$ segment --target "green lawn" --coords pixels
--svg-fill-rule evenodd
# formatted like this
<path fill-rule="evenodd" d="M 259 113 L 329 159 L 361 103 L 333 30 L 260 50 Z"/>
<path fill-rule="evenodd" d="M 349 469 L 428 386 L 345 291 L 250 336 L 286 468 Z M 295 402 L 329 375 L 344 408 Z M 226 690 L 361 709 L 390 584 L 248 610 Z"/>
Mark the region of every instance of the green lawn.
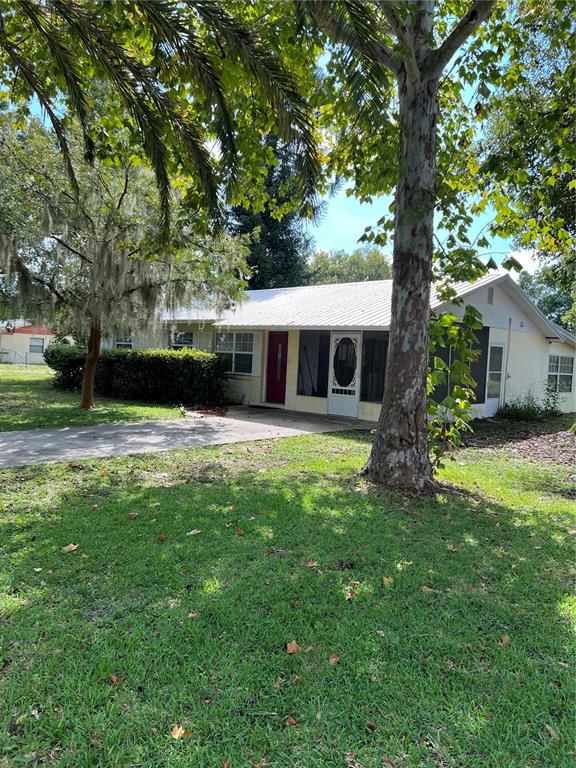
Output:
<path fill-rule="evenodd" d="M 97 396 L 95 409 L 91 411 L 80 411 L 78 407 L 80 398 L 79 394 L 55 389 L 52 384 L 52 371 L 44 365 L 26 367 L 6 364 L 0 364 L 0 431 L 36 428 L 91 425 L 105 423 L 171 419 L 180 417 L 178 408 L 130 401 L 121 401 Z"/>
<path fill-rule="evenodd" d="M 497 450 L 464 449 L 441 478 L 463 489 L 431 500 L 409 500 L 372 490 L 354 474 L 366 456 L 368 435 L 352 432 L 130 458 L 22 468 L 0 471 L 0 766 L 191 768 L 318 768 L 425 768 L 574 766 L 575 703 L 572 576 L 576 524 L 573 467 L 539 467 Z M 286 643 L 297 642 L 301 652 L 288 655 Z"/>

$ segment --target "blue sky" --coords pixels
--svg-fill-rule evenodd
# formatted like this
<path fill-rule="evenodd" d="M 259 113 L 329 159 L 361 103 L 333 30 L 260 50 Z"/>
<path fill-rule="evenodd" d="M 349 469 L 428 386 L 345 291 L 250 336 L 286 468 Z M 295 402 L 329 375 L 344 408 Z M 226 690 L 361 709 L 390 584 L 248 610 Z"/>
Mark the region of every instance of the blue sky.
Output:
<path fill-rule="evenodd" d="M 309 233 L 314 239 L 316 248 L 330 250 L 341 250 L 352 251 L 360 245 L 357 241 L 364 231 L 365 227 L 375 224 L 380 217 L 385 214 L 390 203 L 390 198 L 384 197 L 377 199 L 372 204 L 362 203 L 352 197 L 348 197 L 344 187 L 335 196 L 325 199 L 325 213 L 319 223 L 308 228 Z M 490 248 L 486 249 L 486 258 L 489 253 L 499 263 L 512 247 L 510 241 L 497 237 L 487 236 L 491 243 Z M 470 230 L 470 239 L 473 240 L 481 229 L 491 220 L 492 215 L 489 211 L 476 218 Z M 391 250 L 391 244 L 384 249 Z"/>

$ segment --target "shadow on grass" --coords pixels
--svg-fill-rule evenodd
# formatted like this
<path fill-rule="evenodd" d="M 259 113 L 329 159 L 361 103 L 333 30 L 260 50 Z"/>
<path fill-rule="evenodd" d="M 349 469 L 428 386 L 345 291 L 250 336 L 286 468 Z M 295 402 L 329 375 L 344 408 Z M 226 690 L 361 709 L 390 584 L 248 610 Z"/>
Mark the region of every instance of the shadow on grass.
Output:
<path fill-rule="evenodd" d="M 572 561 L 563 520 L 526 515 L 478 495 L 409 502 L 389 494 L 371 495 L 357 479 L 346 475 L 231 473 L 218 461 L 181 467 L 162 487 L 139 487 L 137 478 L 81 476 L 76 491 L 57 497 L 47 510 L 10 509 L 13 515 L 32 516 L 31 524 L 0 522 L 0 535 L 7 563 L 0 575 L 6 593 L 3 660 L 4 707 L 0 751 L 26 765 L 38 765 L 51 753 L 65 766 L 214 766 L 259 763 L 281 766 L 381 766 L 386 755 L 398 766 L 565 765 L 571 729 L 567 660 L 571 638 L 563 613 Z M 169 737 L 173 724 L 181 722 L 192 735 L 179 741 Z M 25 482 L 40 482 L 43 467 L 27 471 Z M 296 639 L 302 652 L 288 656 L 285 643 Z M 71 542 L 79 545 L 75 553 L 63 554 L 61 548 Z M 287 716 L 296 719 L 297 727 L 286 727 Z M 108 675 L 118 675 L 121 684 L 110 683 Z M 351 433 L 342 440 L 367 439 Z"/>

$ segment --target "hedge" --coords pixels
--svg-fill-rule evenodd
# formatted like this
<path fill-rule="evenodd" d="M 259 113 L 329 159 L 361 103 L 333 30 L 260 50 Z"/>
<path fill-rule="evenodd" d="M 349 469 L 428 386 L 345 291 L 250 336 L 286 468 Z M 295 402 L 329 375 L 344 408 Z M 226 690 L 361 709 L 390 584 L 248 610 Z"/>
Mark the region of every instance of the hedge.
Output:
<path fill-rule="evenodd" d="M 104 349 L 96 367 L 95 390 L 97 394 L 124 399 L 135 399 L 153 402 L 192 405 L 219 405 L 225 402 L 226 362 L 217 355 L 193 349 L 142 349 L 138 350 L 116 349 Z M 44 360 L 56 373 L 54 384 L 59 388 L 80 390 L 87 350 L 78 346 L 52 343 L 45 349 Z"/>

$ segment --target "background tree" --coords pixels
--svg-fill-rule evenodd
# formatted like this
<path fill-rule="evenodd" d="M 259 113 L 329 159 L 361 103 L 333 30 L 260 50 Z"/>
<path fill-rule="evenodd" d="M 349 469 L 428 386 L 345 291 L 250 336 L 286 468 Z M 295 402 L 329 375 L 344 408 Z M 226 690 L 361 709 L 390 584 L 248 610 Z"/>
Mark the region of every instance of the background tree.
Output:
<path fill-rule="evenodd" d="M 149 172 L 126 159 L 118 166 L 95 161 L 93 168 L 77 163 L 75 190 L 63 171 L 54 137 L 38 120 L 14 130 L 5 118 L 0 143 L 0 227 L 3 256 L 4 287 L 13 297 L 15 306 L 32 318 L 57 318 L 61 329 L 85 330 L 89 337 L 80 408 L 88 409 L 94 405 L 94 373 L 100 353 L 102 330 L 116 326 L 128 332 L 153 323 L 160 307 L 173 308 L 197 296 L 218 307 L 226 307 L 231 298 L 238 296 L 244 284 L 239 276 L 245 271 L 246 250 L 239 240 L 222 234 L 212 239 L 196 237 L 184 220 L 175 223 L 170 241 L 161 238 L 163 223 L 153 178 Z M 79 144 L 72 137 L 68 146 L 72 160 L 78 160 Z"/>
<path fill-rule="evenodd" d="M 519 276 L 519 285 L 548 319 L 571 330 L 575 327 L 566 322 L 562 319 L 567 316 L 573 305 L 573 296 L 567 291 L 559 289 L 556 280 L 548 278 L 549 272 L 546 268 L 533 274 L 522 272 Z"/>
<path fill-rule="evenodd" d="M 298 149 L 295 163 L 300 200 L 313 198 L 318 167 L 310 111 L 293 78 L 269 46 L 262 43 L 251 24 L 251 5 L 237 5 L 235 16 L 221 3 L 187 0 L 178 4 L 169 0 L 130 0 L 119 3 L 104 3 L 91 0 L 4 0 L 0 8 L 0 80 L 12 104 L 30 104 L 33 98 L 40 104 L 57 137 L 73 187 L 77 187 L 75 167 L 69 145 L 67 115 L 75 115 L 80 123 L 86 159 L 115 156 L 117 134 L 128 133 L 135 147 L 139 143 L 156 178 L 162 213 L 160 224 L 166 234 L 169 222 L 170 176 L 176 172 L 188 176 L 187 203 L 217 217 L 223 187 L 243 186 L 258 187 L 261 138 L 275 128 L 279 135 Z M 94 104 L 94 84 L 108 83 L 105 102 Z"/>
<path fill-rule="evenodd" d="M 307 277 L 307 260 L 310 254 L 311 240 L 306 232 L 304 219 L 299 211 L 296 156 L 294 145 L 284 143 L 276 136 L 269 136 L 265 142 L 266 148 L 271 151 L 271 160 L 267 163 L 264 185 L 266 196 L 265 202 L 255 202 L 252 206 L 242 205 L 233 206 L 230 210 L 230 219 L 227 223 L 227 228 L 232 234 L 245 235 L 257 234 L 250 246 L 249 265 L 251 269 L 249 288 L 254 289 L 305 285 Z"/>
<path fill-rule="evenodd" d="M 317 250 L 310 261 L 308 283 L 313 284 L 344 283 L 390 279 L 392 275 L 392 266 L 389 258 L 378 246 L 365 246 L 356 249 L 351 253 L 341 250 L 332 252 L 324 250 Z"/>
<path fill-rule="evenodd" d="M 561 307 L 565 322 L 576 323 L 576 114 L 574 109 L 573 86 L 576 76 L 573 41 L 573 25 L 565 5 L 546 0 L 536 5 L 524 6 L 523 31 L 532 41 L 532 45 L 514 49 L 507 65 L 511 83 L 507 78 L 491 99 L 494 106 L 482 141 L 483 161 L 481 169 L 488 184 L 488 197 L 501 195 L 505 191 L 508 203 L 493 226 L 494 232 L 514 237 L 517 247 L 533 249 L 542 269 L 534 280 L 524 276 L 523 288 L 533 289 L 555 315 L 556 322 L 562 321 L 552 306 Z M 567 23 L 572 25 L 572 34 L 560 34 Z M 566 294 L 571 294 L 573 300 L 567 304 Z M 555 289 L 558 293 L 557 300 L 551 295 Z"/>

